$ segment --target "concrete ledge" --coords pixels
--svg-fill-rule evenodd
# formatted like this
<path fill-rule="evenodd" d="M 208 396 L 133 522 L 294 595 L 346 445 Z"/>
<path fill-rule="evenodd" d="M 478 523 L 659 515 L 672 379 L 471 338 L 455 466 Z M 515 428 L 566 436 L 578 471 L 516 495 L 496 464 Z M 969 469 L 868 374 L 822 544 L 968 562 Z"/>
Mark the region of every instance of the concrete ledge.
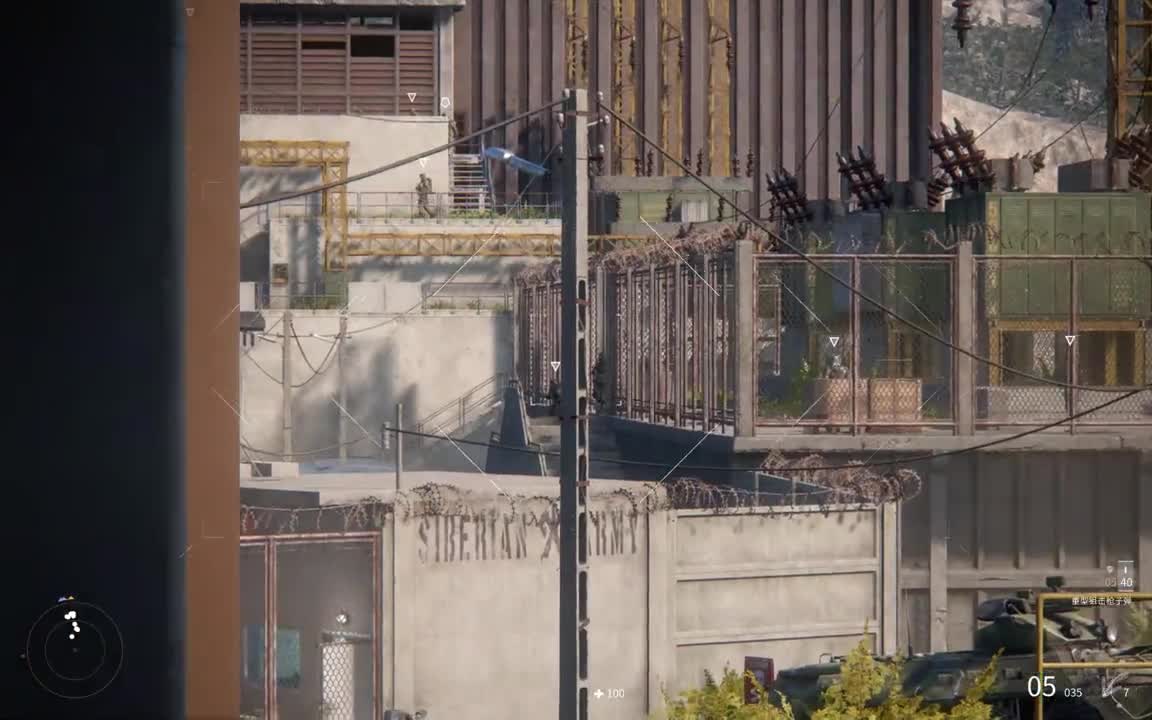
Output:
<path fill-rule="evenodd" d="M 592 192 L 670 192 L 674 191 L 697 192 L 706 191 L 695 178 L 676 176 L 641 177 L 625 176 L 600 176 L 592 178 Z M 752 179 L 739 177 L 717 176 L 709 176 L 701 178 L 718 191 L 750 191 L 754 188 Z"/>
<path fill-rule="evenodd" d="M 954 451 L 1009 437 L 1018 433 L 982 433 L 972 436 L 934 435 L 828 435 L 824 436 L 804 435 L 784 435 L 735 438 L 732 442 L 734 453 L 797 452 L 833 452 L 884 451 L 896 453 L 907 452 L 920 453 Z M 1124 432 L 1090 431 L 1075 435 L 1048 433 L 1039 433 L 984 449 L 979 452 L 1033 451 L 1038 452 L 1142 450 L 1152 448 L 1152 428 L 1134 429 Z"/>
<path fill-rule="evenodd" d="M 279 462 L 268 462 L 258 461 L 255 463 L 241 462 L 239 476 L 242 479 L 262 480 L 300 477 L 299 463 Z"/>

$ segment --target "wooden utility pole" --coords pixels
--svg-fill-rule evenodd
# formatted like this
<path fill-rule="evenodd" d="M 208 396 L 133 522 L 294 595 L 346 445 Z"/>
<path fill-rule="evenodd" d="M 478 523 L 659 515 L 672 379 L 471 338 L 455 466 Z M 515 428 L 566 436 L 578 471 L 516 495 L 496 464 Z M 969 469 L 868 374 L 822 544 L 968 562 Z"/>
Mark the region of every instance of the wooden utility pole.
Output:
<path fill-rule="evenodd" d="M 588 95 L 585 89 L 565 90 L 564 118 L 563 199 L 561 270 L 562 335 L 559 373 L 562 393 L 561 408 L 560 523 L 559 720 L 586 720 L 588 707 L 588 601 L 589 595 L 586 544 L 587 515 L 589 411 L 587 336 L 589 303 L 587 243 L 588 151 Z"/>
<path fill-rule="evenodd" d="M 283 327 L 282 340 L 282 450 L 284 462 L 291 462 L 293 451 L 292 378 L 292 345 L 295 334 L 292 322 L 291 310 L 284 310 L 282 322 Z"/>
<path fill-rule="evenodd" d="M 185 191 L 185 372 L 185 520 L 187 548 L 183 557 L 185 580 L 184 683 L 184 716 L 191 718 L 234 718 L 240 715 L 241 667 L 239 588 L 239 447 L 241 427 L 238 404 L 240 365 L 238 348 L 239 316 L 236 306 L 240 272 L 236 242 L 239 216 L 240 16 L 238 0 L 186 1 L 174 9 L 183 24 L 186 57 L 183 84 Z M 156 587 L 158 602 L 167 602 L 162 588 Z M 179 646 L 169 646 L 166 654 L 180 651 Z"/>

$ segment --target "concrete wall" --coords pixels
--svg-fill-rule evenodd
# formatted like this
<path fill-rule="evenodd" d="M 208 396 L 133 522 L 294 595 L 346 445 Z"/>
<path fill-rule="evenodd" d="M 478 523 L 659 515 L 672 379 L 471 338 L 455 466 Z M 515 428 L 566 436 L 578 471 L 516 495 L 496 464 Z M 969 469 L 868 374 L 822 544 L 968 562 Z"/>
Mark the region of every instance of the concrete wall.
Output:
<path fill-rule="evenodd" d="M 662 709 L 664 694 L 700 684 L 705 668 L 719 675 L 725 664 L 741 670 L 744 655 L 771 655 L 779 667 L 818 661 L 820 653 L 847 651 L 869 628 L 878 644 L 892 645 L 896 604 L 891 580 L 896 575 L 895 508 L 794 508 L 795 514 L 699 510 L 635 513 L 625 489 L 637 499 L 657 490 L 656 486 L 593 480 L 589 503 L 590 687 L 622 694 L 591 701 L 590 718 L 633 720 Z M 526 499 L 555 497 L 557 480 L 516 476 L 407 472 L 400 479 L 405 491 L 431 482 L 441 484 L 442 514 L 389 517 L 383 526 L 381 647 L 382 690 L 387 707 L 428 710 L 429 717 L 467 717 L 477 720 L 540 717 L 554 715 L 557 691 L 558 524 L 548 501 Z M 324 503 L 348 502 L 370 495 L 388 499 L 393 480 L 389 475 L 345 475 L 260 481 L 261 487 L 313 488 Z M 502 493 L 519 498 L 513 511 Z"/>
<path fill-rule="evenodd" d="M 242 141 L 272 140 L 349 142 L 349 175 L 358 174 L 448 142 L 448 119 L 444 117 L 371 117 L 336 115 L 296 115 L 242 114 L 240 129 Z M 353 192 L 414 192 L 420 173 L 426 174 L 432 181 L 434 191 L 447 191 L 449 182 L 449 160 L 446 152 L 429 157 L 425 166 L 415 162 L 357 182 L 348 188 Z M 241 196 L 243 202 L 265 192 L 256 182 L 242 173 Z M 296 189 L 309 186 L 302 183 Z"/>
<path fill-rule="evenodd" d="M 350 457 L 379 457 L 381 451 L 363 432 L 378 440 L 383 422 L 393 422 L 396 402 L 403 402 L 407 427 L 499 372 L 511 372 L 512 323 L 510 313 L 463 311 L 435 311 L 400 317 L 385 314 L 353 315 L 348 321 L 349 336 L 339 363 L 330 341 L 340 330 L 336 311 L 293 311 L 293 324 L 300 343 L 291 340 L 289 363 L 293 385 L 308 384 L 292 389 L 293 449 L 298 453 L 331 447 L 339 442 L 340 424 L 343 420 L 348 441 L 363 438 L 347 450 Z M 245 444 L 274 452 L 282 452 L 283 350 L 282 313 L 264 313 L 268 336 L 257 339 L 252 347 L 243 348 L 241 360 L 241 432 Z M 299 458 L 305 460 L 337 457 L 336 449 Z M 333 400 L 340 401 L 343 384 L 345 407 L 355 422 L 343 415 Z M 377 283 L 361 286 L 371 290 Z"/>
<path fill-rule="evenodd" d="M 464 264 L 464 269 L 453 277 L 453 283 L 502 283 L 510 286 L 517 273 L 529 264 L 554 261 L 555 257 L 500 257 L 478 256 L 468 260 L 468 255 L 442 256 L 430 254 L 415 256 L 349 257 L 348 281 L 386 282 L 386 312 L 403 312 L 420 299 L 419 286 L 431 282 L 443 283 Z M 323 259 L 324 237 L 322 220 L 314 218 L 255 216 L 242 224 L 242 256 L 252 260 L 244 263 L 244 280 L 266 283 L 270 280 L 270 255 L 288 263 L 291 281 L 295 283 L 320 283 L 323 279 Z M 559 241 L 560 230 L 559 221 L 523 222 L 498 220 L 438 222 L 419 221 L 352 220 L 349 224 L 349 233 L 394 233 L 400 243 L 408 239 L 415 245 L 418 239 L 458 233 L 462 236 L 479 237 L 481 244 L 497 233 L 503 238 L 516 233 L 552 235 Z M 503 241 L 494 237 L 490 244 Z M 445 296 L 454 289 L 446 288 Z"/>
<path fill-rule="evenodd" d="M 1068 591 L 1102 589 L 1108 577 L 1107 566 L 1121 560 L 1135 560 L 1141 592 L 1152 591 L 1152 453 L 1141 451 L 980 453 L 948 460 L 926 469 L 926 489 L 904 506 L 901 580 L 913 650 L 963 650 L 972 646 L 975 605 L 991 596 L 1010 594 L 1021 588 L 1043 588 L 1045 576 L 1065 576 Z"/>
<path fill-rule="evenodd" d="M 808 507 L 795 514 L 753 514 L 719 515 L 709 510 L 678 511 L 674 525 L 674 634 L 677 690 L 701 685 L 705 668 L 718 677 L 725 665 L 742 672 L 744 656 L 773 657 L 777 669 L 816 662 L 822 653 L 844 654 L 857 644 L 867 628 L 874 649 L 895 652 L 898 615 L 895 581 L 896 507 L 827 514 Z"/>
<path fill-rule="evenodd" d="M 240 124 L 241 139 L 245 141 L 277 140 L 349 142 L 349 174 L 354 175 L 403 158 L 417 151 L 442 145 L 449 140 L 448 119 L 443 117 L 407 117 L 377 118 L 336 115 L 284 115 L 242 114 Z M 271 221 L 286 214 L 299 214 L 309 207 L 312 214 L 319 214 L 320 197 L 308 197 L 266 207 L 241 211 L 241 280 L 266 282 L 268 278 L 268 234 Z M 447 192 L 450 186 L 448 152 L 428 157 L 425 165 L 415 162 L 351 184 L 348 188 L 350 193 L 396 192 L 414 192 L 421 172 L 431 178 L 434 192 Z M 240 178 L 240 202 L 319 185 L 321 181 L 320 170 L 312 168 L 276 168 L 242 167 Z M 302 258 L 294 263 L 302 275 L 293 279 L 300 282 L 313 280 L 302 271 L 318 262 L 318 250 L 311 248 L 308 262 Z M 354 204 L 354 195 L 349 195 L 349 204 Z M 299 245 L 296 250 L 303 251 L 307 245 Z"/>

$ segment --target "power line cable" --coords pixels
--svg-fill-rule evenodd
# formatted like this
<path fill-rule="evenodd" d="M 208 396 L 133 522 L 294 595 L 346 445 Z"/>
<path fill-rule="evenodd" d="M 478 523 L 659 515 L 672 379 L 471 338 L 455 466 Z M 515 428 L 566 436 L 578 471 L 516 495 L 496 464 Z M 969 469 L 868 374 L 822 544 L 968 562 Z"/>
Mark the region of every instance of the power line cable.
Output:
<path fill-rule="evenodd" d="M 776 233 L 739 206 L 732 206 L 733 210 L 754 226 L 775 240 L 779 244 L 848 291 L 876 308 L 886 315 L 942 345 L 983 364 L 1017 376 L 1027 378 L 1035 382 L 1068 390 L 1083 390 L 1095 392 L 1126 392 L 1121 389 L 1104 386 L 1088 386 L 1055 380 L 1022 371 L 977 354 L 925 329 L 874 299 L 834 273 Z M 654 141 L 608 106 L 598 102 L 599 107 L 641 138 L 684 172 L 686 176 L 692 178 L 715 196 L 724 197 L 721 193 L 677 159 L 663 147 Z"/>
<path fill-rule="evenodd" d="M 451 149 L 459 145 L 468 143 L 493 131 L 516 123 L 538 114 L 546 112 L 563 103 L 563 98 L 485 127 L 470 134 L 453 140 L 439 146 L 406 157 L 388 164 L 334 181 L 301 190 L 286 192 L 266 198 L 249 201 L 240 205 L 240 209 L 249 209 L 307 196 L 345 185 L 384 173 L 422 159 Z"/>
<path fill-rule="evenodd" d="M 802 171 L 808 159 L 820 140 L 826 132 L 833 116 L 841 105 L 843 93 L 840 93 L 829 110 L 817 135 L 811 143 L 801 161 L 798 169 Z M 887 0 L 881 9 L 873 23 L 873 31 L 880 26 L 880 22 L 885 16 L 891 4 L 891 0 Z M 867 53 L 867 44 L 864 49 L 859 53 L 851 69 L 851 75 L 854 76 Z M 763 202 L 759 207 L 761 208 L 773 201 L 770 199 Z"/>
<path fill-rule="evenodd" d="M 1098 112 L 1108 100 L 1108 95 L 1104 94 L 1098 103 L 1090 111 L 1053 140 L 1042 147 L 1038 152 L 1032 154 L 1040 154 L 1045 152 L 1070 134 L 1078 129 Z"/>
<path fill-rule="evenodd" d="M 1056 14 L 1053 10 L 1049 15 L 1044 25 L 1043 32 L 1036 48 L 1028 70 L 1015 97 L 985 129 L 975 136 L 974 141 L 977 141 L 1003 119 L 1029 94 L 1038 86 L 1044 75 L 1038 78 L 1033 82 L 1033 77 Z"/>
<path fill-rule="evenodd" d="M 957 456 L 1005 444 L 1064 425 L 1119 403 L 1147 390 L 1142 388 L 1130 391 L 1095 406 L 1037 427 L 1007 436 L 956 449 L 904 458 L 857 463 L 789 468 L 766 468 L 773 473 L 848 470 L 895 466 L 933 461 L 940 458 Z M 385 432 L 436 440 L 448 440 L 457 444 L 545 457 L 559 457 L 561 453 L 453 437 L 446 435 L 394 428 L 387 428 Z M 292 453 L 283 453 L 260 449 L 242 443 L 244 449 L 257 454 L 282 457 L 307 457 L 334 451 L 342 447 L 362 442 L 368 438 L 359 439 L 315 450 Z M 667 469 L 668 463 L 607 458 L 592 458 L 590 462 L 632 467 L 647 467 Z M 764 468 L 731 466 L 701 466 L 681 465 L 676 469 L 705 472 L 758 471 Z"/>

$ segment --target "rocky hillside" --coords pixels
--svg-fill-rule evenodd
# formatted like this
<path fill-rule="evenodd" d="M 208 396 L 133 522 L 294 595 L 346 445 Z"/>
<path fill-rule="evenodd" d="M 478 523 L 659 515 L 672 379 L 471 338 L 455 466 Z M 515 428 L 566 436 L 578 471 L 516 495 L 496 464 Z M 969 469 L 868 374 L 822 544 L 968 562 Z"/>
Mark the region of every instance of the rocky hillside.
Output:
<path fill-rule="evenodd" d="M 1045 154 L 1046 167 L 1035 179 L 1037 191 L 1055 191 L 1057 180 L 1057 166 L 1104 155 L 1106 114 L 1102 101 L 1106 87 L 1107 59 L 1103 10 L 1089 22 L 1081 0 L 1062 0 L 1054 17 L 1048 0 L 973 0 L 973 16 L 978 25 L 969 33 L 965 47 L 961 48 L 950 26 L 955 13 L 951 0 L 941 0 L 944 16 L 943 118 L 950 123 L 954 117 L 979 134 L 1009 106 L 1014 108 L 978 141 L 988 157 L 1008 157 L 1034 151 L 1061 137 Z M 1080 121 L 1082 125 L 1069 132 Z"/>
<path fill-rule="evenodd" d="M 1046 5 L 1045 0 L 974 0 L 972 8 L 981 20 L 994 23 L 1033 26 L 1037 26 L 1041 24 Z M 952 6 L 952 0 L 942 0 L 944 17 L 950 19 L 955 14 L 955 10 Z"/>
<path fill-rule="evenodd" d="M 1061 120 L 1021 111 L 1011 111 L 977 142 L 988 158 L 1003 158 L 1038 150 L 1068 131 L 1072 124 Z M 1046 168 L 1035 177 L 1034 190 L 1041 192 L 1055 192 L 1057 185 L 1057 166 L 1103 156 L 1107 135 L 1104 129 L 1086 124 L 1066 134 L 1045 153 Z M 943 117 L 950 125 L 954 117 L 966 126 L 979 134 L 993 122 L 1002 112 L 996 108 L 946 91 L 943 98 Z"/>

